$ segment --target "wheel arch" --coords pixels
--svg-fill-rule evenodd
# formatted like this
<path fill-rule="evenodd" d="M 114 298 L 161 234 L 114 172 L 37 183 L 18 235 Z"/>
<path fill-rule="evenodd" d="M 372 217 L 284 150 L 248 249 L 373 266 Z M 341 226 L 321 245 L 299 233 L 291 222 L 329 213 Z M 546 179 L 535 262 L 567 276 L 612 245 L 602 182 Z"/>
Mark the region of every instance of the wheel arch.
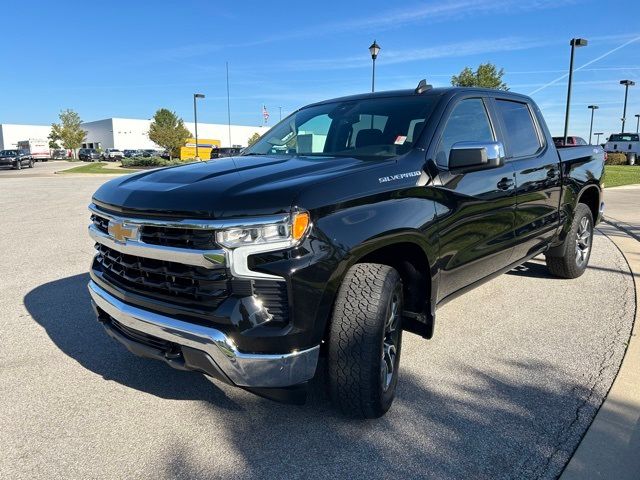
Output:
<path fill-rule="evenodd" d="M 426 338 L 431 338 L 433 334 L 435 318 L 435 304 L 437 284 L 435 265 L 435 250 L 431 251 L 428 246 L 424 244 L 424 238 L 419 232 L 412 232 L 396 236 L 392 239 L 370 242 L 366 242 L 351 252 L 334 280 L 339 288 L 349 269 L 355 265 L 363 263 L 376 263 L 390 266 L 397 270 L 403 280 L 403 287 L 405 310 L 405 315 L 403 319 L 403 328 Z M 330 317 L 326 323 L 325 338 L 331 321 Z M 337 295 L 337 289 L 334 296 L 334 302 Z"/>
<path fill-rule="evenodd" d="M 595 184 L 591 184 L 584 187 L 581 191 L 578 196 L 577 203 L 582 203 L 586 205 L 590 210 L 593 217 L 594 223 L 598 223 L 599 220 L 601 192 L 599 187 Z"/>

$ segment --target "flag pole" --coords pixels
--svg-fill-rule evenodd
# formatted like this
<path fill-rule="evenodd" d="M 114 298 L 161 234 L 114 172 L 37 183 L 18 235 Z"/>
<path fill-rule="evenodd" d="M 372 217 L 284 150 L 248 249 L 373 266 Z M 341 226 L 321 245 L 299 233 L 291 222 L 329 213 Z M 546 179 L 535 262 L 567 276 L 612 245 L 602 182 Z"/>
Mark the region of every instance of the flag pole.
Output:
<path fill-rule="evenodd" d="M 229 70 L 228 61 L 224 63 L 226 63 L 226 79 L 227 95 L 227 99 L 228 121 L 228 127 L 229 143 L 229 147 L 232 147 L 231 134 L 231 128 L 230 109 L 229 76 Z"/>

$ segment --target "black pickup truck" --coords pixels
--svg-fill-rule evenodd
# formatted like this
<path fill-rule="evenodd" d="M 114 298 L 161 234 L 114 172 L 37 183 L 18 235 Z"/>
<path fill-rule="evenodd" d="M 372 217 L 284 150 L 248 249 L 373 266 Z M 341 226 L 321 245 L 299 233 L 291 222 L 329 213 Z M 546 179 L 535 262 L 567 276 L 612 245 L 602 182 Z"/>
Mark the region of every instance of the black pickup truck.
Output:
<path fill-rule="evenodd" d="M 537 106 L 530 98 L 509 92 L 467 88 L 432 88 L 422 81 L 415 90 L 382 92 L 328 100 L 304 107 L 284 119 L 238 156 L 144 172 L 112 180 L 100 187 L 92 199 L 89 231 L 97 251 L 91 268 L 89 289 L 97 315 L 108 333 L 135 354 L 162 360 L 177 369 L 194 370 L 276 401 L 304 402 L 307 382 L 323 367 L 332 399 L 346 413 L 361 417 L 379 417 L 390 408 L 396 388 L 403 330 L 432 338 L 438 306 L 542 253 L 552 274 L 571 279 L 585 272 L 591 251 L 593 230 L 603 211 L 604 152 L 600 147 L 580 146 L 557 149 Z"/>

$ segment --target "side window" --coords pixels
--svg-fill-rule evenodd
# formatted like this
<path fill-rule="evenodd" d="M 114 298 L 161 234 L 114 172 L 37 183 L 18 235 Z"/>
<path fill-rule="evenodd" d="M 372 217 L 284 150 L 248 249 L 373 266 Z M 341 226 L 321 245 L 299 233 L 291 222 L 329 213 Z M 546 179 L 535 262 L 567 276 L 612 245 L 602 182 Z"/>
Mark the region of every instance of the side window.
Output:
<path fill-rule="evenodd" d="M 509 155 L 511 157 L 522 157 L 534 155 L 541 147 L 540 140 L 532 116 L 530 109 L 526 103 L 497 99 L 496 101 L 497 109 L 503 120 L 503 123 L 506 130 L 506 138 Z"/>
<path fill-rule="evenodd" d="M 466 141 L 491 142 L 495 140 L 489 119 L 482 99 L 477 98 L 463 100 L 454 107 L 448 119 L 442 135 L 436 156 L 436 164 L 443 166 L 447 166 L 451 147 L 457 142 Z"/>

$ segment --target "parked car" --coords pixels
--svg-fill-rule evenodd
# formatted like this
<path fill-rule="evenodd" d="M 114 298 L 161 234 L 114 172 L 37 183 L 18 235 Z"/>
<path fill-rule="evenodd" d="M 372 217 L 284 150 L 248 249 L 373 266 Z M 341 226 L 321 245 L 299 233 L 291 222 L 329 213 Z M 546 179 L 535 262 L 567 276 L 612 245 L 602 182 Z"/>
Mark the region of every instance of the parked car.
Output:
<path fill-rule="evenodd" d="M 16 169 L 20 170 L 24 165 L 32 169 L 34 165 L 34 159 L 27 150 L 19 149 L 10 149 L 8 150 L 0 150 L 0 166 L 4 166 L 9 165 Z"/>
<path fill-rule="evenodd" d="M 124 156 L 127 158 L 143 157 L 143 150 L 135 149 L 130 149 L 128 150 L 124 150 Z"/>
<path fill-rule="evenodd" d="M 97 249 L 90 272 L 89 289 L 97 316 L 109 335 L 138 355 L 161 360 L 178 369 L 197 371 L 265 397 L 295 403 L 304 402 L 306 385 L 319 367 L 326 368 L 330 399 L 346 413 L 359 417 L 379 417 L 390 408 L 397 387 L 403 329 L 428 339 L 433 336 L 437 309 L 448 301 L 542 253 L 551 274 L 563 278 L 577 278 L 585 272 L 591 255 L 593 231 L 603 212 L 602 191 L 605 152 L 591 145 L 557 149 L 539 109 L 531 98 L 506 91 L 469 88 L 432 88 L 422 81 L 415 90 L 370 93 L 319 102 L 298 110 L 238 156 L 211 162 L 159 169 L 112 180 L 102 185 L 92 197 L 90 234 Z"/>
<path fill-rule="evenodd" d="M 568 136 L 566 146 L 583 146 L 588 144 L 582 137 L 574 136 Z M 564 146 L 564 137 L 553 137 L 553 140 L 556 147 L 560 147 Z"/>
<path fill-rule="evenodd" d="M 154 149 L 145 149 L 141 150 L 142 157 L 148 157 L 159 156 L 159 152 Z"/>
<path fill-rule="evenodd" d="M 210 159 L 214 159 L 218 158 L 229 157 L 239 155 L 242 149 L 241 147 L 215 147 L 211 149 Z"/>
<path fill-rule="evenodd" d="M 52 159 L 64 159 L 68 158 L 68 154 L 67 150 L 63 149 L 56 149 L 52 151 Z"/>
<path fill-rule="evenodd" d="M 124 154 L 118 149 L 106 148 L 102 154 L 102 158 L 103 160 L 112 161 L 120 160 L 124 158 Z"/>
<path fill-rule="evenodd" d="M 102 159 L 102 155 L 95 149 L 89 148 L 81 148 L 78 152 L 78 159 L 85 161 L 92 161 L 90 162 L 98 161 Z"/>

